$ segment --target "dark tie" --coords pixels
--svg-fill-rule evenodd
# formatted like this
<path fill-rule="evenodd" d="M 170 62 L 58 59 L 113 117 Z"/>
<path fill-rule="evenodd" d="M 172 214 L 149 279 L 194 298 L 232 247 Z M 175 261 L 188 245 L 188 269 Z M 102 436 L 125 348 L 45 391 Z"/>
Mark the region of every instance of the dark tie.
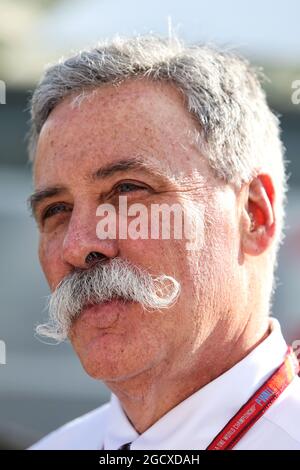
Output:
<path fill-rule="evenodd" d="M 130 450 L 130 448 L 131 442 L 127 442 L 129 443 L 126 443 L 119 447 L 117 450 Z"/>

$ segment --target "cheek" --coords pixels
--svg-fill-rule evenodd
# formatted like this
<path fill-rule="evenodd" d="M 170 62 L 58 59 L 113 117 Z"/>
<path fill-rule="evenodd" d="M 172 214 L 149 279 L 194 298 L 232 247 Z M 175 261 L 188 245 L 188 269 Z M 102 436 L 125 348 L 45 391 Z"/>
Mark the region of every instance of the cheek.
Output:
<path fill-rule="evenodd" d="M 238 222 L 234 210 L 228 209 L 220 204 L 220 208 L 218 212 L 218 216 L 214 218 L 214 222 L 208 224 L 205 233 L 205 246 L 201 253 L 200 271 L 203 281 L 203 287 L 210 291 L 212 285 L 220 297 L 222 292 L 229 294 L 235 290 L 237 280 L 239 275 L 240 267 L 242 262 L 240 252 L 240 240 Z"/>
<path fill-rule="evenodd" d="M 186 331 L 192 329 L 193 323 L 189 313 L 194 310 L 197 303 L 197 286 L 199 283 L 197 275 L 199 275 L 199 259 L 201 260 L 200 254 L 193 251 L 186 251 L 186 240 L 148 240 L 122 240 L 120 244 L 120 256 L 128 259 L 134 264 L 148 271 L 155 276 L 163 274 L 171 276 L 180 284 L 181 290 L 178 300 L 170 310 L 167 309 L 160 318 L 161 320 L 165 319 L 167 324 L 170 320 L 170 324 L 166 327 L 170 334 L 175 335 L 172 330 L 174 319 L 176 323 L 181 325 L 181 332 L 184 336 Z"/>
<path fill-rule="evenodd" d="M 221 264 L 228 262 L 229 259 L 236 259 L 239 252 L 240 244 L 240 238 L 239 217 L 235 193 L 229 188 L 228 189 L 216 194 L 213 202 L 213 206 L 208 210 L 212 217 L 211 222 L 207 225 L 206 244 Z"/>
<path fill-rule="evenodd" d="M 134 264 L 146 270 L 155 276 L 156 275 L 165 274 L 174 277 L 177 281 L 181 282 L 183 265 L 185 265 L 185 254 L 186 250 L 184 249 L 185 243 L 181 240 L 155 240 L 147 239 L 131 240 L 119 240 L 120 256 L 126 258 Z"/>
<path fill-rule="evenodd" d="M 51 290 L 53 290 L 60 281 L 66 274 L 61 258 L 61 251 L 59 239 L 54 237 L 50 238 L 46 235 L 41 234 L 39 242 L 39 258 L 41 266 Z"/>

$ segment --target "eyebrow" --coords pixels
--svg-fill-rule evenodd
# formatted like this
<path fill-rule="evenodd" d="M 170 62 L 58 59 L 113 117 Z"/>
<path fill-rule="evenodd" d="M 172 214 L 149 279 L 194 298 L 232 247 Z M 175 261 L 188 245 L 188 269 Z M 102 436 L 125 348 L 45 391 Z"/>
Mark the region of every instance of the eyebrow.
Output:
<path fill-rule="evenodd" d="M 29 208 L 33 216 L 34 215 L 35 217 L 37 207 L 43 200 L 56 196 L 60 195 L 65 192 L 66 192 L 66 188 L 62 187 L 54 186 L 55 187 L 51 187 L 35 191 L 27 200 Z"/>
<path fill-rule="evenodd" d="M 138 157 L 128 159 L 119 161 L 105 165 L 93 172 L 88 178 L 92 182 L 109 178 L 118 173 L 124 173 L 130 170 L 135 170 L 140 171 L 158 180 L 162 183 L 167 184 L 173 182 L 172 178 L 158 168 L 155 164 L 145 161 Z M 38 205 L 43 201 L 54 196 L 58 196 L 67 191 L 67 187 L 54 186 L 35 191 L 28 199 L 28 205 L 33 216 L 35 216 Z"/>

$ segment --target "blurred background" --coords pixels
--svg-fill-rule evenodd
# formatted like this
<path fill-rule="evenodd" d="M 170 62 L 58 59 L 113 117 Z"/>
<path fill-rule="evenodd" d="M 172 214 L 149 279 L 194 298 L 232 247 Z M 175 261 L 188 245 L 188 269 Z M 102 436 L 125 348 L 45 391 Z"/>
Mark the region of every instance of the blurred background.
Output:
<path fill-rule="evenodd" d="M 299 30 L 300 4 L 298 0 L 254 0 L 244 1 L 154 0 L 150 2 L 134 0 L 0 0 L 0 78 L 6 85 L 6 104 L 0 104 L 0 248 L 1 252 L 0 271 L 0 339 L 6 342 L 6 365 L 0 365 L 0 448 L 25 448 L 42 436 L 69 420 L 98 406 L 109 398 L 105 387 L 89 378 L 84 372 L 68 344 L 57 346 L 45 345 L 34 337 L 34 326 L 45 315 L 44 306 L 48 290 L 39 267 L 36 253 L 37 243 L 36 227 L 27 210 L 26 200 L 32 189 L 30 167 L 27 161 L 25 136 L 27 131 L 29 97 L 46 64 L 55 61 L 61 56 L 93 44 L 98 40 L 118 34 L 127 35 L 152 32 L 167 35 L 170 27 L 187 41 L 208 42 L 235 49 L 247 57 L 255 64 L 263 67 L 269 79 L 265 86 L 270 105 L 281 117 L 283 138 L 289 162 L 290 186 L 287 221 L 286 242 L 280 253 L 278 276 L 278 288 L 275 296 L 273 314 L 280 319 L 286 338 L 291 342 L 300 338 L 300 308 L 298 303 L 300 286 L 300 94 L 292 101 L 293 83 L 300 78 L 300 35 Z"/>

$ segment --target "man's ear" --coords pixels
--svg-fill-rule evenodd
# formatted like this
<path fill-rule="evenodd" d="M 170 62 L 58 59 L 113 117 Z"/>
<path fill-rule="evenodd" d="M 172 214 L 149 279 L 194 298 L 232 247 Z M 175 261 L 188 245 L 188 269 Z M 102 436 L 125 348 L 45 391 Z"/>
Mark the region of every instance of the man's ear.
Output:
<path fill-rule="evenodd" d="M 243 213 L 244 218 L 242 240 L 242 246 L 244 253 L 254 256 L 259 255 L 265 251 L 273 242 L 275 234 L 275 228 L 276 224 L 274 210 L 274 202 L 275 192 L 273 182 L 270 176 L 266 174 L 261 174 L 254 178 L 249 185 L 248 199 L 246 202 Z"/>

